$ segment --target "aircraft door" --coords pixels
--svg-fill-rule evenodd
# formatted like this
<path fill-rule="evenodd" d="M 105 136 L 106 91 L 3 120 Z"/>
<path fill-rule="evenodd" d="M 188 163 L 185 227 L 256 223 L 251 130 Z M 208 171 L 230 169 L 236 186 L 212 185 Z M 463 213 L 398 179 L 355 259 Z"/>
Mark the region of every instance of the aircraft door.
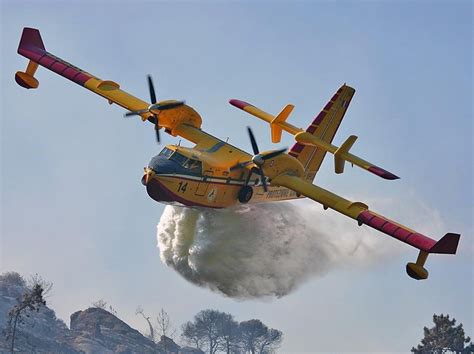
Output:
<path fill-rule="evenodd" d="M 197 196 L 204 196 L 206 193 L 208 189 L 210 182 L 209 184 L 208 180 L 212 175 L 212 171 L 205 171 L 205 175 L 201 179 L 197 187 L 195 194 Z"/>

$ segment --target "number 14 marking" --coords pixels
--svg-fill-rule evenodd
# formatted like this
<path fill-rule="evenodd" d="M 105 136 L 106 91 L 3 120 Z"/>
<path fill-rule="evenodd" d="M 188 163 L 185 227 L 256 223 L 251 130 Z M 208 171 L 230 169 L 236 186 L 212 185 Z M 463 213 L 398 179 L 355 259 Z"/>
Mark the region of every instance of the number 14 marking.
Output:
<path fill-rule="evenodd" d="M 186 191 L 188 185 L 187 181 L 186 183 L 180 182 L 179 182 L 177 191 L 183 193 Z"/>

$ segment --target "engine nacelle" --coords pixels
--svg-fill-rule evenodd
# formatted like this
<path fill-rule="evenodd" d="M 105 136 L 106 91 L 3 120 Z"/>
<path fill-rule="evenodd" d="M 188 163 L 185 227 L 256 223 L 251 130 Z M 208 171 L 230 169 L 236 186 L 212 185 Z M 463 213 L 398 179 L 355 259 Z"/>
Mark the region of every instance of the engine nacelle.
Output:
<path fill-rule="evenodd" d="M 185 105 L 176 109 L 164 110 L 159 112 L 159 125 L 168 131 L 174 136 L 178 135 L 177 127 L 180 131 L 180 126 L 185 125 L 191 126 L 200 129 L 202 124 L 202 119 L 198 113 L 190 106 Z"/>
<path fill-rule="evenodd" d="M 282 154 L 272 159 L 267 160 L 262 167 L 266 176 L 267 176 L 271 179 L 275 177 L 284 173 L 300 177 L 304 177 L 304 168 L 300 161 L 293 157 L 287 154 Z"/>

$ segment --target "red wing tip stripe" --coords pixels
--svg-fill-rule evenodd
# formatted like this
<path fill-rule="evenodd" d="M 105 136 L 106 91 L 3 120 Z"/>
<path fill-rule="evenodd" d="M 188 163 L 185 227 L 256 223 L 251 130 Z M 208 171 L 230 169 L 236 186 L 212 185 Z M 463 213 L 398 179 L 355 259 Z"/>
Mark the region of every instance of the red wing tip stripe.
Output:
<path fill-rule="evenodd" d="M 398 226 L 392 223 L 388 223 L 383 226 L 381 231 L 382 231 L 389 234 L 393 234 L 398 228 Z"/>
<path fill-rule="evenodd" d="M 46 53 L 44 50 L 36 47 L 29 46 L 25 46 L 18 49 L 18 54 L 22 55 L 31 60 L 38 62 L 40 58 L 44 56 Z"/>
<path fill-rule="evenodd" d="M 401 240 L 405 241 L 412 232 L 409 231 L 405 229 L 400 227 L 397 231 L 395 231 L 393 235 L 397 238 Z"/>
<path fill-rule="evenodd" d="M 359 214 L 357 218 L 358 221 L 376 229 L 386 234 L 398 239 L 424 251 L 431 252 L 431 250 L 437 242 L 426 236 L 416 232 L 412 232 L 403 227 L 398 226 L 393 222 L 383 217 L 373 214 L 371 211 L 367 210 Z"/>
<path fill-rule="evenodd" d="M 324 108 L 323 109 L 323 110 L 328 111 L 330 111 L 328 110 L 332 107 L 333 103 L 331 100 L 330 102 L 328 102 Z"/>
<path fill-rule="evenodd" d="M 83 86 L 92 76 L 71 65 L 71 64 L 53 56 L 51 54 L 40 48 L 27 45 L 19 48 L 18 53 L 26 57 L 27 58 L 36 62 L 42 66 L 47 68 L 52 71 L 74 82 Z"/>
<path fill-rule="evenodd" d="M 252 105 L 244 101 L 239 100 L 235 99 L 230 99 L 229 102 L 232 105 L 243 110 L 244 110 L 244 108 L 248 106 L 252 106 Z"/>
<path fill-rule="evenodd" d="M 397 176 L 377 166 L 372 166 L 368 168 L 368 172 L 369 171 L 383 178 L 389 180 L 393 180 L 401 178 Z"/>
<path fill-rule="evenodd" d="M 38 62 L 41 65 L 48 68 L 53 65 L 56 61 L 55 59 L 50 56 L 47 55 L 46 52 L 44 54 Z"/>
<path fill-rule="evenodd" d="M 322 111 L 321 111 L 313 121 L 312 124 L 315 125 L 319 125 L 322 121 L 326 114 L 326 112 Z"/>
<path fill-rule="evenodd" d="M 384 219 L 379 217 L 374 217 L 374 218 L 370 220 L 370 225 L 378 229 L 382 229 L 383 227 L 387 222 L 388 221 Z"/>

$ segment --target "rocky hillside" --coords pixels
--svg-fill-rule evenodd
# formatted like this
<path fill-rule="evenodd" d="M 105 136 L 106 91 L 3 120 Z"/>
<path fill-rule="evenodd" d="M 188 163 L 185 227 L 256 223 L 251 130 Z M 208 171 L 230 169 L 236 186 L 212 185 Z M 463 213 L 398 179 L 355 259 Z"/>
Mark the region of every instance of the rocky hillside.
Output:
<path fill-rule="evenodd" d="M 110 353 L 164 353 L 197 354 L 203 351 L 191 348 L 181 348 L 170 338 L 162 337 L 160 342 L 156 343 L 143 336 L 140 332 L 134 329 L 108 311 L 98 308 L 91 308 L 73 313 L 70 320 L 70 328 L 62 321 L 56 317 L 54 311 L 46 306 L 42 306 L 39 311 L 25 311 L 24 321 L 18 325 L 14 351 L 24 352 L 47 353 L 99 353 L 103 354 Z M 5 273 L 0 276 L 0 353 L 10 352 L 10 344 L 5 335 L 7 329 L 8 313 L 17 303 L 17 299 L 22 297 L 29 289 L 23 278 L 18 273 Z"/>

